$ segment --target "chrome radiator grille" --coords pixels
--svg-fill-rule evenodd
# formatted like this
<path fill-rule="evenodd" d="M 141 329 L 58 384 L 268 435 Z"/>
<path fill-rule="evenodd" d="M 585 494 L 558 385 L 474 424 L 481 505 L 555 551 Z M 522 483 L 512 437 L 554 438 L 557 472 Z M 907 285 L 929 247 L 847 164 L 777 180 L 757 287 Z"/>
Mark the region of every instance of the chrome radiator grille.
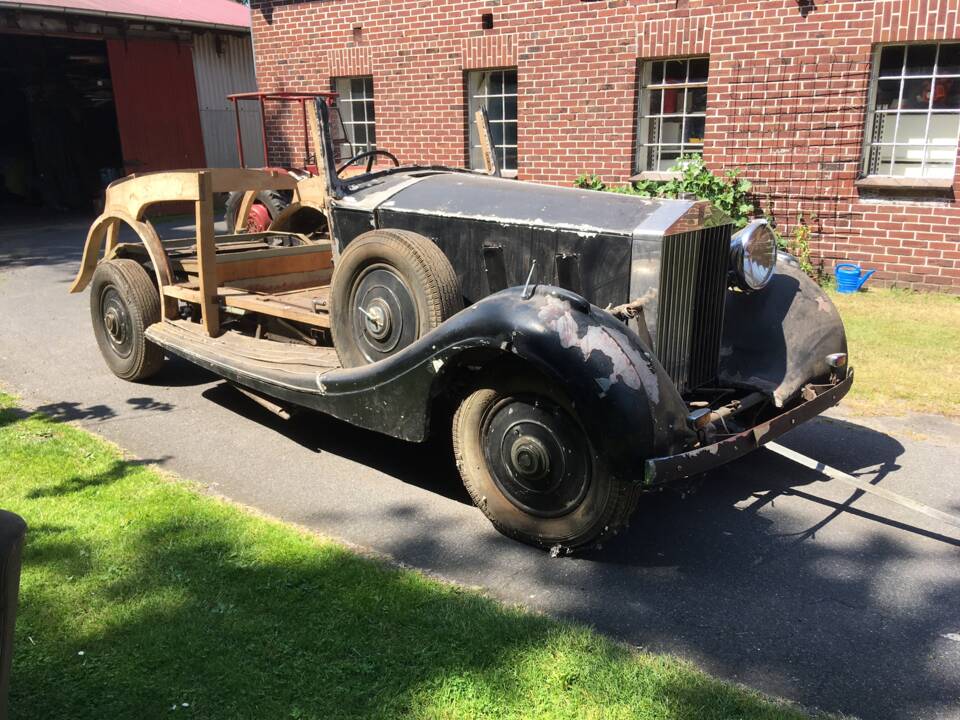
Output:
<path fill-rule="evenodd" d="M 724 225 L 663 238 L 656 338 L 656 352 L 661 363 L 681 393 L 695 389 L 713 380 L 717 375 L 726 288 L 728 284 L 729 247 L 732 226 Z"/>

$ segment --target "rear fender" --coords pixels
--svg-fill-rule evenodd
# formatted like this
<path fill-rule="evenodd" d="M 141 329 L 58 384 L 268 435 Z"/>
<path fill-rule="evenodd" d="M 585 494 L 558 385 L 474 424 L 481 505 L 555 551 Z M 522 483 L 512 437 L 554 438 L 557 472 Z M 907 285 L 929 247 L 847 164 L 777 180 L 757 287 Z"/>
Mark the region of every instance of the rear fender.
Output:
<path fill-rule="evenodd" d="M 679 452 L 692 437 L 686 425 L 686 408 L 670 379 L 641 339 L 623 324 L 569 291 L 542 285 L 526 299 L 519 288 L 508 289 L 473 304 L 397 355 L 372 365 L 329 372 L 318 377 L 320 393 L 316 407 L 352 423 L 409 440 L 422 440 L 428 435 L 432 399 L 451 390 L 462 369 L 480 355 L 484 366 L 499 357 L 512 356 L 564 389 L 597 450 L 614 474 L 625 477 L 639 471 L 646 458 Z"/>

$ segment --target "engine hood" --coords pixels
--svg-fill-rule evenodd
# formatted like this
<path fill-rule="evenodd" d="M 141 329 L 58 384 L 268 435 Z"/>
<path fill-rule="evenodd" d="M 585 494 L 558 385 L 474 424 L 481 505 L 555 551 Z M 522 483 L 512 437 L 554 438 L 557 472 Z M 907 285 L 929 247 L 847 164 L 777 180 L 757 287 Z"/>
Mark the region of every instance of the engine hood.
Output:
<path fill-rule="evenodd" d="M 729 219 L 706 202 L 693 200 L 646 199 L 634 196 L 519 181 L 460 171 L 445 171 L 424 168 L 390 172 L 347 187 L 347 192 L 337 203 L 340 207 L 371 211 L 382 209 L 395 212 L 467 219 L 500 224 L 561 229 L 587 237 L 603 234 L 627 237 L 668 235 L 729 223 Z"/>

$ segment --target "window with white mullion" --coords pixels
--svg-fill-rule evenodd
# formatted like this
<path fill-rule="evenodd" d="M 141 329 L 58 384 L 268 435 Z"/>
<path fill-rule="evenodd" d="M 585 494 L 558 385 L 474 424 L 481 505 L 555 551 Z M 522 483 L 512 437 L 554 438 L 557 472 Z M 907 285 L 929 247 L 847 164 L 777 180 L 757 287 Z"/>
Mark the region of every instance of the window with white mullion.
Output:
<path fill-rule="evenodd" d="M 639 118 L 636 167 L 638 171 L 668 171 L 684 156 L 702 153 L 706 124 L 706 112 L 708 80 L 708 57 L 646 61 L 640 65 Z"/>
<path fill-rule="evenodd" d="M 373 77 L 352 77 L 334 78 L 333 88 L 339 95 L 338 103 L 347 137 L 353 147 L 352 152 L 356 154 L 376 147 Z"/>
<path fill-rule="evenodd" d="M 466 78 L 468 86 L 469 108 L 470 166 L 474 169 L 481 169 L 485 166 L 474 119 L 477 110 L 484 107 L 487 111 L 493 148 L 497 156 L 502 170 L 508 175 L 516 173 L 518 165 L 518 153 L 517 72 L 515 68 L 504 68 L 468 72 Z"/>
<path fill-rule="evenodd" d="M 876 49 L 870 96 L 870 120 L 865 135 L 864 174 L 909 177 L 952 178 L 955 171 L 957 145 L 960 140 L 960 42 L 947 42 L 907 45 L 889 45 Z"/>

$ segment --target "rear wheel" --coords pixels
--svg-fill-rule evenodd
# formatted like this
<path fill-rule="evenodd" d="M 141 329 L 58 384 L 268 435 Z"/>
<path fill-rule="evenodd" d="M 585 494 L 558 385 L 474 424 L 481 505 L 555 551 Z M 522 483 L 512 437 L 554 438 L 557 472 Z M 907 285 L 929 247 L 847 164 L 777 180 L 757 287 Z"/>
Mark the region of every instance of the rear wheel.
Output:
<path fill-rule="evenodd" d="M 153 375 L 161 368 L 164 357 L 162 349 L 145 338 L 145 329 L 161 319 L 159 294 L 146 270 L 133 259 L 114 259 L 99 263 L 91 281 L 91 320 L 99 348 L 108 366 L 120 378 L 132 381 L 143 380 Z"/>
<path fill-rule="evenodd" d="M 502 379 L 472 393 L 462 402 L 453 419 L 453 445 L 458 468 L 470 497 L 500 532 L 529 544 L 561 552 L 592 547 L 624 526 L 635 508 L 638 493 L 632 484 L 612 478 L 595 452 L 589 437 L 564 395 L 542 380 Z"/>
<path fill-rule="evenodd" d="M 332 321 L 331 326 L 334 343 L 343 366 L 352 367 L 375 362 L 395 354 L 433 329 L 462 308 L 462 295 L 458 279 L 448 259 L 432 241 L 415 233 L 401 230 L 373 230 L 358 237 L 349 244 L 337 260 L 331 284 Z"/>

